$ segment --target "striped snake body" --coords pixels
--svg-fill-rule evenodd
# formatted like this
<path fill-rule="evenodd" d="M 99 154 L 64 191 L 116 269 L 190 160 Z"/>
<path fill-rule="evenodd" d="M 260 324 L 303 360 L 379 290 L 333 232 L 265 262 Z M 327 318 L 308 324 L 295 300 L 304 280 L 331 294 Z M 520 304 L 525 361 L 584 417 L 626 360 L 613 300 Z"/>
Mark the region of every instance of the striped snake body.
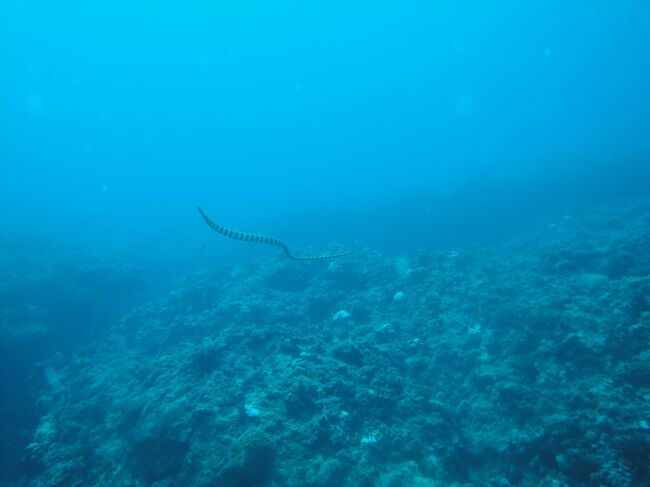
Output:
<path fill-rule="evenodd" d="M 323 260 L 341 257 L 352 254 L 350 251 L 312 256 L 299 256 L 293 255 L 287 245 L 282 241 L 276 238 L 268 236 L 241 232 L 229 229 L 217 224 L 206 215 L 201 208 L 197 206 L 197 210 L 207 225 L 215 231 L 227 237 L 237 240 L 256 243 L 260 243 L 272 245 L 282 248 L 289 259 L 303 261 Z"/>

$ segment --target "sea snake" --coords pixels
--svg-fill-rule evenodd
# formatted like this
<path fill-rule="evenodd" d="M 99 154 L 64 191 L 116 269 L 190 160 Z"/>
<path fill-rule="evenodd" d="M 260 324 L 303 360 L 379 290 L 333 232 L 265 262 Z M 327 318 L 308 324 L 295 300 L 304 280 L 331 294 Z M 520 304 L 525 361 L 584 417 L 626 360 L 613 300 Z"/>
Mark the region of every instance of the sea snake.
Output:
<path fill-rule="evenodd" d="M 287 245 L 282 241 L 276 238 L 262 235 L 245 233 L 229 229 L 217 224 L 206 215 L 201 208 L 197 206 L 197 209 L 203 219 L 211 229 L 225 236 L 236 240 L 274 245 L 282 248 L 289 259 L 305 261 L 331 259 L 351 255 L 351 251 L 336 253 L 311 256 L 297 256 L 293 255 Z"/>

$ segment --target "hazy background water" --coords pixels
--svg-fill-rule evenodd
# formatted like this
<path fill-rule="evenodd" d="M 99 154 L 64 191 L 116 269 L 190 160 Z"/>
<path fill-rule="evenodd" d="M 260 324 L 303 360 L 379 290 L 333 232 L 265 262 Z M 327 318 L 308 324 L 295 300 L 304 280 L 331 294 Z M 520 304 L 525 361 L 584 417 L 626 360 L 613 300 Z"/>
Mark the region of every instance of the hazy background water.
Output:
<path fill-rule="evenodd" d="M 483 2 L 183 2 L 51 2 L 6 0 L 1 9 L 1 165 L 0 198 L 3 238 L 65 242 L 155 256 L 191 256 L 231 245 L 208 234 L 193 208 L 198 203 L 220 223 L 244 230 L 272 233 L 299 244 L 326 245 L 331 241 L 399 251 L 505 231 L 510 224 L 590 195 L 644 190 L 639 173 L 647 177 L 650 117 L 650 3 L 636 0 L 615 5 L 607 1 Z M 462 217 L 458 238 L 448 239 L 446 225 L 458 215 Z M 504 223 L 474 235 L 472 223 L 485 227 L 486 215 Z M 614 173 L 618 180 L 615 187 L 608 186 Z"/>

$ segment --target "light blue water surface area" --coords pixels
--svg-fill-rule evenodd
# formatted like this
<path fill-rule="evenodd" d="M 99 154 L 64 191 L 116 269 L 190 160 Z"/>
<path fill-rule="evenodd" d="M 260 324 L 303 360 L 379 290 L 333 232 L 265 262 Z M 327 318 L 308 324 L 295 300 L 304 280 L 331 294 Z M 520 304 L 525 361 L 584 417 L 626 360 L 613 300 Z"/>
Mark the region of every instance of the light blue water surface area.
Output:
<path fill-rule="evenodd" d="M 650 234 L 650 4 L 646 1 L 328 1 L 79 1 L 3 0 L 0 9 L 0 485 L 307 485 L 311 486 L 396 485 L 641 485 L 649 482 L 650 428 Z M 234 232 L 212 232 L 195 209 L 198 204 L 218 226 L 280 239 L 293 256 L 353 253 L 316 262 L 294 262 L 277 246 L 241 242 Z"/>

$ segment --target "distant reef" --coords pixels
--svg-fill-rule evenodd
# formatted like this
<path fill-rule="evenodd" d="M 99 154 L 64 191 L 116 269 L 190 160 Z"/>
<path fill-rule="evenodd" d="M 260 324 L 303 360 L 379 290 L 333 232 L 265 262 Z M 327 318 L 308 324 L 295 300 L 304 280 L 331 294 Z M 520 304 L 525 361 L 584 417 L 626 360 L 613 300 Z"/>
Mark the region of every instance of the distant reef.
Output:
<path fill-rule="evenodd" d="M 35 402 L 40 388 L 47 383 L 48 377 L 44 372 L 44 362 L 55 356 L 62 360 L 69 356 L 75 348 L 87 345 L 101 336 L 139 300 L 144 287 L 140 271 L 120 258 L 107 255 L 97 256 L 78 250 L 62 249 L 55 246 L 21 242 L 21 245 L 0 245 L 0 439 L 0 482 L 15 481 L 21 476 L 21 458 L 39 418 Z"/>
<path fill-rule="evenodd" d="M 597 208 L 577 209 L 503 245 L 466 247 L 388 258 L 366 249 L 339 261 L 298 263 L 279 258 L 221 265 L 183 278 L 171 292 L 129 313 L 101 341 L 70 359 L 45 365 L 49 384 L 40 397 L 42 417 L 22 461 L 28 485 L 183 486 L 306 486 L 310 487 L 395 486 L 535 486 L 602 485 L 620 487 L 650 484 L 650 202 L 636 200 Z"/>

